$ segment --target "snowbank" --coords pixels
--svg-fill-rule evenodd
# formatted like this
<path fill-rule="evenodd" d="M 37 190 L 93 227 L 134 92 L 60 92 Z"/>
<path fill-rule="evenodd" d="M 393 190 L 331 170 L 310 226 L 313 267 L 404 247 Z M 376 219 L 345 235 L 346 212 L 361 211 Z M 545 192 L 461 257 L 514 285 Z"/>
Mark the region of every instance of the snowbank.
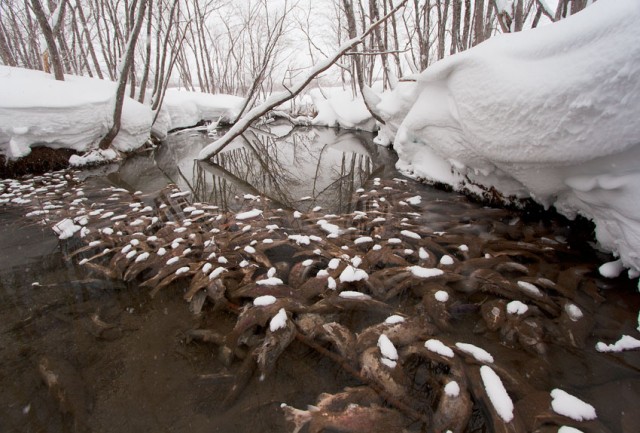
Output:
<path fill-rule="evenodd" d="M 31 147 L 43 145 L 54 148 L 69 148 L 80 152 L 96 147 L 99 140 L 110 128 L 112 121 L 116 84 L 108 81 L 67 75 L 64 82 L 55 80 L 52 75 L 39 71 L 0 66 L 0 149 L 0 153 L 11 159 L 29 155 Z M 124 102 L 121 130 L 113 143 L 114 148 L 120 151 L 131 151 L 141 146 L 149 137 L 152 118 L 150 108 L 128 98 Z"/>
<path fill-rule="evenodd" d="M 167 89 L 160 114 L 154 126 L 154 134 L 157 130 L 160 136 L 168 131 L 178 128 L 193 126 L 203 120 L 208 121 L 218 121 L 229 123 L 235 120 L 243 104 L 244 98 L 232 95 L 200 93 L 174 89 Z"/>
<path fill-rule="evenodd" d="M 600 0 L 579 13 L 555 24 L 524 32 L 497 36 L 467 51 L 442 60 L 415 77 L 416 82 L 403 82 L 390 94 L 384 95 L 377 108 L 388 123 L 381 132 L 379 141 L 383 144 L 392 136 L 399 157 L 398 168 L 411 175 L 449 184 L 458 189 L 481 193 L 477 185 L 493 186 L 505 196 L 534 199 L 545 206 L 553 205 L 569 218 L 581 214 L 597 223 L 596 235 L 601 247 L 619 256 L 627 267 L 640 270 L 640 147 L 640 125 L 637 120 L 640 109 L 640 47 L 635 41 L 640 40 L 640 2 L 628 0 Z"/>
<path fill-rule="evenodd" d="M 321 126 L 338 127 L 346 129 L 361 130 L 373 132 L 377 130 L 377 124 L 367 109 L 361 97 L 353 98 L 350 91 L 345 91 L 340 88 L 329 88 L 322 91 L 318 89 L 312 89 L 309 93 L 318 114 L 312 121 L 312 125 Z"/>
<path fill-rule="evenodd" d="M 45 146 L 53 148 L 67 148 L 82 152 L 95 150 L 99 141 L 111 127 L 115 99 L 116 83 L 93 78 L 65 75 L 65 81 L 56 81 L 53 76 L 44 72 L 4 66 L 0 67 L 0 153 L 11 159 L 27 156 L 33 146 Z M 172 129 L 193 126 L 202 120 L 217 121 L 232 121 L 241 107 L 243 98 L 230 95 L 216 95 L 168 89 L 161 110 L 152 132 L 161 139 Z M 147 141 L 152 131 L 153 113 L 149 106 L 125 97 L 120 131 L 112 145 L 118 151 L 125 152 L 137 149 Z M 94 152 L 86 158 L 74 158 L 75 165 L 109 159 L 104 155 Z"/>

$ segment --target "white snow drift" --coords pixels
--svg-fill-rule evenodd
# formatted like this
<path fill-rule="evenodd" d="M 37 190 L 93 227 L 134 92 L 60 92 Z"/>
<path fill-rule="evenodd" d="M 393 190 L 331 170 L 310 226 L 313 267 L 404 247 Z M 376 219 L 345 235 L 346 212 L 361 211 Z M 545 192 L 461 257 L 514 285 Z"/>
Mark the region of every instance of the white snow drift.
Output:
<path fill-rule="evenodd" d="M 376 106 L 386 121 L 377 141 L 383 144 L 392 138 L 399 157 L 398 167 L 410 175 L 452 185 L 458 189 L 481 193 L 477 185 L 493 186 L 507 197 L 532 198 L 546 206 L 553 205 L 569 218 L 581 214 L 595 221 L 597 239 L 602 247 L 620 256 L 625 266 L 640 270 L 640 147 L 640 80 L 640 44 L 640 2 L 629 0 L 600 0 L 574 16 L 548 26 L 518 33 L 497 36 L 469 50 L 444 59 L 414 77 L 415 82 L 402 82 Z"/>
<path fill-rule="evenodd" d="M 65 81 L 56 81 L 52 75 L 37 71 L 0 65 L 0 149 L 0 153 L 11 159 L 27 156 L 34 146 L 44 146 L 55 148 L 67 148 L 82 152 L 95 150 L 99 141 L 111 127 L 115 101 L 116 83 L 94 78 L 65 75 Z M 236 117 L 244 98 L 228 95 L 215 95 L 169 89 L 166 94 L 161 111 L 153 128 L 153 133 L 162 138 L 166 135 L 168 130 L 195 125 L 201 120 L 218 121 L 229 121 Z M 115 150 L 123 152 L 133 151 L 143 145 L 150 137 L 154 115 L 149 105 L 140 103 L 130 98 L 125 98 L 120 131 L 113 143 Z M 77 165 L 110 159 L 113 155 L 104 155 L 94 152 L 86 158 L 75 158 L 73 162 Z"/>

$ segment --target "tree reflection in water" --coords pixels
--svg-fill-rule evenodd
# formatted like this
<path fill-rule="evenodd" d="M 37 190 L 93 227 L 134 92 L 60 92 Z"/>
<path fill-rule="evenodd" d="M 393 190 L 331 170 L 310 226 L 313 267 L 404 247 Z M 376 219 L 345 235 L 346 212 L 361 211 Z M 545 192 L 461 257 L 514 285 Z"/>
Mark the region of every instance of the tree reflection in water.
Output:
<path fill-rule="evenodd" d="M 380 167 L 372 158 L 372 153 L 378 153 L 372 147 L 370 134 L 315 128 L 294 128 L 281 135 L 283 127 L 274 127 L 269 131 L 252 129 L 209 162 L 194 162 L 192 180 L 190 184 L 195 200 L 210 202 L 231 210 L 239 206 L 244 194 L 261 195 L 272 200 L 275 206 L 306 211 L 318 206 L 331 213 L 347 213 L 353 210 L 352 194 Z"/>

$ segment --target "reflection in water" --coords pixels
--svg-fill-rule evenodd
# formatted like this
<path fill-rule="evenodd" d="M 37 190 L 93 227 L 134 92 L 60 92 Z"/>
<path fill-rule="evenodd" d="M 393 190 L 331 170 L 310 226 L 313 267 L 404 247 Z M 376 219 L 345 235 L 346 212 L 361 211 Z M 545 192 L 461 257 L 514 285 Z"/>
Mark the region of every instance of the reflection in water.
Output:
<path fill-rule="evenodd" d="M 364 132 L 342 131 L 322 128 L 292 128 L 282 125 L 276 125 L 267 130 L 252 129 L 209 162 L 197 162 L 195 158 L 200 149 L 212 140 L 204 135 L 188 133 L 171 136 L 166 146 L 159 149 L 154 159 L 149 156 L 135 158 L 127 162 L 119 172 L 111 175 L 110 180 L 120 186 L 145 192 L 157 191 L 169 182 L 176 183 L 182 190 L 191 190 L 195 201 L 205 201 L 232 210 L 240 208 L 244 194 L 261 195 L 272 200 L 275 206 L 306 211 L 320 205 L 325 212 L 340 213 L 353 211 L 353 204 L 350 200 L 355 190 L 360 187 L 371 177 L 393 168 L 394 158 L 393 152 L 371 144 L 371 134 Z"/>

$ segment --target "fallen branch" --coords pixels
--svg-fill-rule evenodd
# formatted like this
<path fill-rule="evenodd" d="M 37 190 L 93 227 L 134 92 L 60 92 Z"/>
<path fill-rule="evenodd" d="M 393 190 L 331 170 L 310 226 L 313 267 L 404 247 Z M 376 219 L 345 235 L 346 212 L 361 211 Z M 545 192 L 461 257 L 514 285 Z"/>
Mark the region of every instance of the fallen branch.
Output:
<path fill-rule="evenodd" d="M 386 15 L 379 20 L 373 23 L 361 34 L 351 39 L 345 43 L 331 56 L 315 65 L 307 77 L 303 80 L 286 91 L 276 93 L 267 98 L 265 102 L 249 111 L 248 113 L 236 122 L 234 126 L 223 136 L 219 139 L 203 148 L 200 152 L 197 159 L 202 160 L 208 159 L 216 155 L 234 139 L 239 136 L 250 126 L 253 121 L 262 116 L 277 106 L 291 99 L 301 92 L 315 77 L 329 68 L 345 53 L 357 45 L 363 42 L 366 36 L 400 9 L 408 0 L 403 0 Z"/>

